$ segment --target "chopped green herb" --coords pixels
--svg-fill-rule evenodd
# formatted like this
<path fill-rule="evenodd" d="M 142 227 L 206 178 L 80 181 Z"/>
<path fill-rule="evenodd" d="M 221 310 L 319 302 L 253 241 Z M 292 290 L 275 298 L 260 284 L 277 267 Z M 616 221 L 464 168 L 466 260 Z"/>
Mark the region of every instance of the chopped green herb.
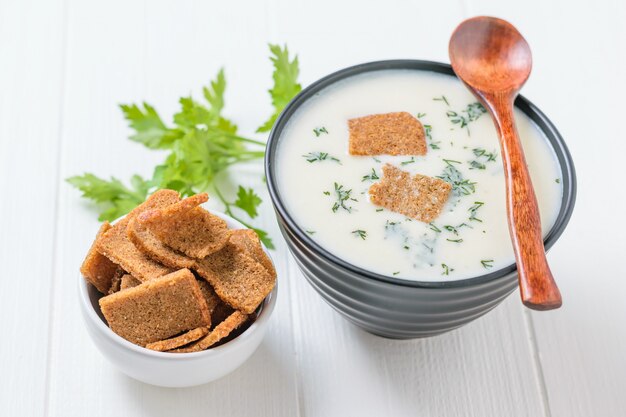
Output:
<path fill-rule="evenodd" d="M 323 194 L 328 196 L 329 194 L 330 196 L 330 192 L 328 191 L 324 191 Z"/>
<path fill-rule="evenodd" d="M 487 159 L 487 162 L 496 161 L 496 157 L 497 155 L 495 151 L 491 152 L 488 152 L 484 149 L 480 148 L 474 148 L 472 151 L 475 156 L 478 157 L 483 157 Z"/>
<path fill-rule="evenodd" d="M 401 162 L 401 165 L 405 165 L 410 164 L 415 162 L 415 158 L 413 157 L 410 158 L 412 159 L 405 161 Z"/>
<path fill-rule="evenodd" d="M 429 145 L 431 149 L 436 150 L 440 149 L 439 143 L 440 144 L 441 142 L 439 141 L 437 142 L 431 142 Z"/>
<path fill-rule="evenodd" d="M 388 230 L 390 228 L 392 228 L 398 224 L 398 222 L 392 222 L 388 220 L 387 220 L 385 225 L 385 229 Z"/>
<path fill-rule="evenodd" d="M 332 211 L 335 213 L 341 208 L 349 213 L 352 211 L 352 207 L 346 205 L 346 201 L 359 201 L 351 197 L 352 190 L 345 190 L 342 186 L 335 182 L 334 185 L 334 189 L 336 196 L 337 201 L 332 205 Z"/>
<path fill-rule="evenodd" d="M 317 231 L 310 230 L 306 230 L 306 233 L 310 235 L 314 235 L 316 232 Z"/>
<path fill-rule="evenodd" d="M 406 246 L 402 247 L 406 250 L 409 250 L 410 249 L 409 246 L 404 245 Z"/>
<path fill-rule="evenodd" d="M 375 162 L 380 163 L 381 163 L 381 160 L 375 157 L 372 158 Z"/>
<path fill-rule="evenodd" d="M 467 227 L 472 228 L 471 226 L 465 223 L 461 223 L 460 225 L 455 226 L 447 225 L 443 226 L 446 231 L 451 232 L 455 235 L 457 235 L 458 237 L 459 231 L 457 230 L 463 227 Z"/>
<path fill-rule="evenodd" d="M 322 134 L 327 134 L 329 133 L 325 127 L 321 127 L 319 128 L 314 128 L 313 131 L 316 137 L 318 137 Z"/>
<path fill-rule="evenodd" d="M 416 117 L 419 119 L 420 119 L 426 116 L 426 113 L 418 113 Z"/>
<path fill-rule="evenodd" d="M 433 223 L 429 223 L 429 228 L 437 233 L 441 233 L 441 229 L 440 229 Z"/>
<path fill-rule="evenodd" d="M 437 177 L 451 184 L 453 188 L 452 189 L 453 196 L 469 195 L 475 192 L 475 182 L 471 182 L 463 177 L 462 173 L 453 165 L 447 162 L 447 165 L 444 170 L 441 176 Z"/>
<path fill-rule="evenodd" d="M 432 99 L 435 101 L 441 101 L 445 102 L 446 105 L 449 106 L 449 103 L 447 99 L 443 94 L 441 97 L 436 97 Z"/>
<path fill-rule="evenodd" d="M 463 242 L 463 239 L 445 239 L 448 241 L 456 243 L 460 243 Z"/>
<path fill-rule="evenodd" d="M 381 212 L 385 209 L 382 208 L 379 208 L 379 209 L 374 210 L 377 212 Z"/>
<path fill-rule="evenodd" d="M 428 139 L 432 140 L 432 125 L 424 125 L 425 135 Z"/>
<path fill-rule="evenodd" d="M 444 159 L 442 160 L 448 165 L 452 165 L 454 163 L 458 164 L 462 164 L 462 162 L 454 160 Z"/>
<path fill-rule="evenodd" d="M 486 269 L 491 268 L 493 267 L 492 263 L 495 261 L 492 259 L 490 260 L 481 260 L 481 262 L 482 266 Z"/>
<path fill-rule="evenodd" d="M 356 236 L 360 237 L 363 241 L 364 240 L 367 238 L 367 232 L 363 230 L 358 229 L 351 232 L 353 234 Z"/>
<path fill-rule="evenodd" d="M 391 273 L 395 276 L 399 274 L 400 272 L 401 271 L 398 271 Z"/>
<path fill-rule="evenodd" d="M 422 243 L 423 246 L 429 250 L 429 252 L 433 253 L 433 248 L 429 246 L 424 243 Z"/>
<path fill-rule="evenodd" d="M 328 153 L 324 152 L 310 152 L 307 154 L 302 156 L 310 163 L 317 162 L 315 161 L 320 162 L 326 160 L 330 160 L 338 163 L 341 164 L 341 161 L 337 158 L 331 156 L 330 157 Z"/>
<path fill-rule="evenodd" d="M 491 152 L 487 152 L 485 149 L 479 148 L 474 148 L 472 151 L 476 158 L 469 162 L 471 167 L 470 169 L 486 169 L 486 163 L 496 161 L 496 157 L 497 155 L 495 151 Z"/>
<path fill-rule="evenodd" d="M 560 178 L 556 178 L 558 179 L 555 179 L 555 181 L 558 185 L 561 181 Z"/>
<path fill-rule="evenodd" d="M 372 168 L 371 171 L 371 173 L 362 177 L 362 182 L 368 180 L 372 181 L 380 179 L 379 178 L 379 177 L 376 173 L 374 168 Z"/>
<path fill-rule="evenodd" d="M 449 267 L 449 266 L 444 263 L 441 264 L 443 270 L 442 273 L 442 275 L 449 275 L 450 272 L 454 271 L 454 269 Z"/>
<path fill-rule="evenodd" d="M 476 160 L 473 160 L 469 162 L 470 164 L 470 168 L 468 169 L 478 169 L 482 170 L 486 169 L 486 165 Z"/>
<path fill-rule="evenodd" d="M 476 102 L 470 104 L 463 110 L 459 113 L 459 112 L 448 110 L 446 114 L 452 124 L 457 125 L 461 128 L 465 128 L 472 122 L 478 119 L 482 114 L 486 113 L 486 109 L 480 103 Z M 468 130 L 468 136 L 469 134 L 469 128 Z"/>
<path fill-rule="evenodd" d="M 482 220 L 476 217 L 477 211 L 485 204 L 482 202 L 474 202 L 474 205 L 467 210 L 470 211 L 470 216 L 469 220 L 482 222 Z"/>

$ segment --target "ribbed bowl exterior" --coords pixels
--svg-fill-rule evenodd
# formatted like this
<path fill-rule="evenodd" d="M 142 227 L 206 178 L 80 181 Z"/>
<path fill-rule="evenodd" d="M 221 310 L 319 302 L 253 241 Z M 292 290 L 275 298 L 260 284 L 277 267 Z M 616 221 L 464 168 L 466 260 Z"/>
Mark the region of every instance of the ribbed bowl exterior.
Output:
<path fill-rule="evenodd" d="M 351 322 L 371 333 L 388 338 L 404 339 L 434 336 L 457 328 L 483 315 L 495 307 L 517 287 L 517 274 L 514 266 L 471 279 L 443 282 L 413 282 L 379 275 L 351 265 L 325 250 L 300 229 L 283 206 L 277 185 L 274 161 L 280 134 L 289 119 L 300 105 L 322 89 L 342 79 L 365 72 L 386 69 L 412 69 L 454 75 L 450 65 L 434 62 L 410 60 L 394 60 L 362 64 L 336 72 L 318 81 L 300 93 L 281 114 L 270 135 L 265 163 L 268 186 L 281 231 L 299 267 L 310 284 L 332 307 Z M 559 215 L 554 225 L 545 238 L 545 245 L 547 249 L 557 240 L 571 217 L 576 195 L 576 177 L 571 157 L 559 133 L 545 115 L 527 100 L 520 96 L 515 105 L 528 115 L 544 132 L 554 149 L 562 168 L 563 198 Z"/>

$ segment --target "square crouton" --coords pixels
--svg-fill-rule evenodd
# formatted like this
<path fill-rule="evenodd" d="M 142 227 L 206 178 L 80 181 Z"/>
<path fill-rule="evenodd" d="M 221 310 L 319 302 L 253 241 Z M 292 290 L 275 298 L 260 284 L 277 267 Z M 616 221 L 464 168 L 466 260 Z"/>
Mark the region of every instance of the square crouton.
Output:
<path fill-rule="evenodd" d="M 203 279 L 199 279 L 198 283 L 199 283 L 201 290 L 207 304 L 211 318 L 211 326 L 214 327 L 225 319 L 235 311 L 227 304 L 222 301 L 217 295 L 211 286 Z"/>
<path fill-rule="evenodd" d="M 130 212 L 127 216 L 120 220 L 109 230 L 105 233 L 99 241 L 97 247 L 98 251 L 114 262 L 119 264 L 124 270 L 143 282 L 172 272 L 173 269 L 165 266 L 153 260 L 137 248 L 129 239 L 127 235 L 127 225 L 143 211 L 164 207 L 176 203 L 179 199 L 178 193 L 171 190 L 159 190 L 153 194 L 143 203 Z"/>
<path fill-rule="evenodd" d="M 208 327 L 200 327 L 195 329 L 191 330 L 176 337 L 152 343 L 147 344 L 145 348 L 157 351 L 167 351 L 181 347 L 196 341 L 209 333 Z"/>
<path fill-rule="evenodd" d="M 153 260 L 159 262 L 168 267 L 177 269 L 184 268 L 190 268 L 194 265 L 195 260 L 169 247 L 160 241 L 153 233 L 149 231 L 145 225 L 140 222 L 136 218 L 129 222 L 127 229 L 127 235 L 131 242 L 141 251 L 149 256 Z"/>
<path fill-rule="evenodd" d="M 377 114 L 348 120 L 349 130 L 349 154 L 356 155 L 426 155 L 427 147 L 424 128 L 419 120 L 406 112 L 395 112 L 397 113 Z"/>
<path fill-rule="evenodd" d="M 222 250 L 196 262 L 194 268 L 198 274 L 209 282 L 221 300 L 227 303 L 236 310 L 240 310 L 246 314 L 251 314 L 272 290 L 275 284 L 275 275 L 271 274 L 263 265 L 232 243 L 228 243 Z"/>
<path fill-rule="evenodd" d="M 201 351 L 206 349 L 214 345 L 229 335 L 235 330 L 245 323 L 248 318 L 249 317 L 239 311 L 235 311 L 222 322 L 215 327 L 208 335 L 187 347 L 174 350 L 171 352 L 182 353 L 187 353 Z"/>
<path fill-rule="evenodd" d="M 372 203 L 402 214 L 408 217 L 427 223 L 431 222 L 440 215 L 448 199 L 452 186 L 447 181 L 418 174 L 412 176 L 407 172 L 386 163 L 383 167 L 383 176 L 382 180 L 372 185 L 369 190 L 370 199 Z"/>
<path fill-rule="evenodd" d="M 131 342 L 142 346 L 172 337 L 186 331 L 200 327 L 210 326 L 210 317 L 206 303 L 196 279 L 189 269 L 182 269 L 170 274 L 145 282 L 140 285 L 104 297 L 99 300 L 101 310 L 111 329 L 120 336 Z"/>
<path fill-rule="evenodd" d="M 97 247 L 102 237 L 111 227 L 108 221 L 102 224 L 90 249 L 80 268 L 80 272 L 87 281 L 92 284 L 103 294 L 107 294 L 112 286 L 114 278 L 118 269 L 118 265 L 97 251 Z"/>
<path fill-rule="evenodd" d="M 130 274 L 126 274 L 121 277 L 120 286 L 120 291 L 122 291 L 126 289 L 135 287 L 141 284 L 141 281 L 138 280 L 131 275 Z"/>
<path fill-rule="evenodd" d="M 276 276 L 276 272 L 273 263 L 263 248 L 256 232 L 251 229 L 238 229 L 232 231 L 229 242 L 237 246 L 255 259 L 255 260 L 263 265 L 271 275 Z"/>
<path fill-rule="evenodd" d="M 142 214 L 138 217 L 139 221 L 163 243 L 168 246 L 185 254 L 190 257 L 200 259 L 220 250 L 227 242 L 230 234 L 225 221 L 198 206 L 209 199 L 207 194 L 203 193 L 186 198 L 175 204 L 160 210 L 153 210 Z"/>

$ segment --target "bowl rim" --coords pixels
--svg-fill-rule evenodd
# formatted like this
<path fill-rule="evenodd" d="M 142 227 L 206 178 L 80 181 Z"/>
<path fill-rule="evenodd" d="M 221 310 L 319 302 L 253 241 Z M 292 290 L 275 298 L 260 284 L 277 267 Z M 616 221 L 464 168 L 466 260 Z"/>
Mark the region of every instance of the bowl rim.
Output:
<path fill-rule="evenodd" d="M 99 316 L 92 305 L 88 290 L 91 285 L 79 274 L 78 286 L 80 302 L 90 321 L 95 323 L 96 328 L 113 342 L 121 347 L 142 355 L 154 358 L 177 361 L 204 359 L 210 357 L 219 357 L 228 350 L 235 349 L 239 346 L 245 344 L 252 334 L 264 328 L 272 314 L 276 303 L 278 284 L 277 279 L 274 288 L 262 302 L 260 311 L 254 322 L 243 332 L 233 339 L 217 347 L 198 352 L 174 353 L 155 351 L 135 344 L 123 338 L 112 331 Z M 248 229 L 242 223 L 223 213 L 209 209 L 210 212 L 226 221 L 231 229 Z M 274 265 L 274 263 L 268 250 L 261 241 L 262 247 Z"/>
<path fill-rule="evenodd" d="M 423 281 L 395 278 L 373 272 L 352 264 L 329 252 L 314 240 L 295 222 L 282 202 L 274 174 L 275 165 L 274 161 L 280 136 L 288 121 L 298 108 L 322 90 L 344 79 L 370 72 L 389 70 L 409 70 L 431 72 L 456 77 L 451 65 L 441 62 L 410 59 L 393 59 L 362 63 L 336 71 L 310 84 L 291 100 L 278 117 L 269 135 L 264 163 L 269 193 L 277 214 L 301 243 L 315 254 L 328 262 L 362 277 L 383 283 L 414 288 L 458 288 L 471 286 L 509 277 L 518 270 L 515 263 L 487 274 L 463 279 L 446 281 Z M 550 230 L 544 237 L 544 245 L 547 252 L 563 232 L 571 217 L 575 203 L 577 190 L 576 174 L 572 158 L 563 138 L 555 126 L 539 108 L 520 94 L 515 101 L 515 107 L 528 116 L 544 134 L 556 155 L 561 168 L 562 198 L 558 216 Z"/>

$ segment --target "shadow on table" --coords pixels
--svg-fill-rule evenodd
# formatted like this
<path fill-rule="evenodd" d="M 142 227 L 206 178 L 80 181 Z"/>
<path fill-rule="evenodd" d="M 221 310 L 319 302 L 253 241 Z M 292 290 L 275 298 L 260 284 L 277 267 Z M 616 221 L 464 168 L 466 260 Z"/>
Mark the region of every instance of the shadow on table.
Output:
<path fill-rule="evenodd" d="M 369 372 L 377 381 L 377 385 L 386 387 L 385 408 L 393 415 L 399 415 L 408 410 L 413 410 L 420 415 L 478 415 L 505 415 L 511 404 L 519 404 L 528 411 L 540 406 L 540 394 L 537 390 L 535 371 L 532 366 L 527 366 L 532 360 L 524 327 L 523 313 L 517 297 L 510 297 L 500 306 L 481 318 L 461 328 L 439 336 L 424 339 L 404 340 L 391 340 L 372 335 L 352 325 L 345 324 L 346 330 L 358 345 L 359 354 L 368 364 Z"/>
<path fill-rule="evenodd" d="M 296 411 L 294 376 L 284 358 L 280 358 L 265 340 L 250 359 L 234 372 L 216 381 L 201 386 L 186 388 L 164 388 L 147 385 L 119 373 L 119 383 L 125 389 L 119 390 L 127 393 L 126 402 L 136 403 L 131 406 L 134 410 L 142 410 L 142 415 L 154 417 L 190 416 L 203 415 L 231 416 L 268 415 L 288 415 Z"/>

